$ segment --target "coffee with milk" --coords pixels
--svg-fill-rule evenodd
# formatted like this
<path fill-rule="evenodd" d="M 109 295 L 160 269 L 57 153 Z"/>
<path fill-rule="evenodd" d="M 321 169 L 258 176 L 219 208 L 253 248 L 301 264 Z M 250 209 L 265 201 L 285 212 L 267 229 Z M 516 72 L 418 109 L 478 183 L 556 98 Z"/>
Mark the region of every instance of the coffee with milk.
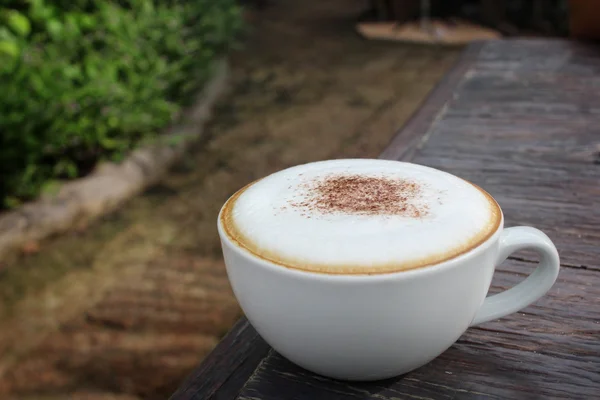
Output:
<path fill-rule="evenodd" d="M 484 191 L 470 183 L 447 173 L 420 165 L 378 160 L 352 159 L 326 161 L 297 166 L 270 175 L 246 187 L 232 197 L 225 207 L 221 217 L 227 234 L 241 246 L 260 257 L 283 266 L 300 270 L 332 274 L 374 274 L 395 272 L 424 267 L 452 258 L 482 243 L 497 229 L 501 219 L 501 212 L 495 201 Z"/>
<path fill-rule="evenodd" d="M 482 189 L 456 176 L 421 165 L 385 160 L 351 159 L 317 162 L 293 167 L 265 177 L 239 190 L 223 205 L 217 222 L 228 277 L 236 297 L 249 322 L 273 349 L 299 366 L 322 375 L 345 380 L 375 380 L 400 375 L 426 364 L 449 348 L 469 327 L 502 317 L 524 308 L 548 291 L 558 276 L 559 258 L 555 247 L 544 233 L 532 227 L 504 227 L 503 213 L 494 199 Z M 535 272 L 513 288 L 486 298 L 495 268 L 511 254 L 522 249 L 535 250 L 541 257 Z"/>

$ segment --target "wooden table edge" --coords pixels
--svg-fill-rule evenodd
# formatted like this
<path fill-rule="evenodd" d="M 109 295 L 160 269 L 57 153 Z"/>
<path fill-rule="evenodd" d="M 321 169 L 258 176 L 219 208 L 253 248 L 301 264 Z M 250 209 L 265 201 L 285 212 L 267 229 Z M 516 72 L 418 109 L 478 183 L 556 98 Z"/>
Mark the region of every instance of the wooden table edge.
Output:
<path fill-rule="evenodd" d="M 199 399 L 203 400 L 220 399 L 235 399 L 263 359 L 269 354 L 270 347 L 257 333 L 245 317 L 242 317 L 229 332 L 195 370 L 190 373 L 170 399 L 175 400 Z M 454 92 L 462 82 L 465 72 L 472 66 L 485 42 L 476 42 L 471 44 L 463 51 L 454 65 L 434 88 L 405 124 L 397 132 L 378 158 L 409 161 L 426 139 L 429 129 L 447 102 L 451 100 Z M 240 344 L 247 343 L 248 353 L 238 353 L 231 351 L 233 343 Z"/>
<path fill-rule="evenodd" d="M 270 347 L 257 333 L 245 317 L 242 317 L 203 361 L 185 379 L 170 399 L 174 400 L 189 399 L 200 399 L 204 400 L 215 399 L 234 399 L 260 363 L 269 353 Z M 235 352 L 231 349 L 240 350 Z"/>

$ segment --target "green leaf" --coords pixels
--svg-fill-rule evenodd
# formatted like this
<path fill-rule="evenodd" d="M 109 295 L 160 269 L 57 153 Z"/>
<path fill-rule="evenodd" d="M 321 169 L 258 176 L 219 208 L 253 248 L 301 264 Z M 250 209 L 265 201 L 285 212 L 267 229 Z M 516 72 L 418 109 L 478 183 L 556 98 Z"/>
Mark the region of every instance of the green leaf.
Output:
<path fill-rule="evenodd" d="M 98 70 L 97 66 L 95 62 L 90 60 L 86 60 L 85 65 L 85 71 L 87 75 L 90 79 L 95 79 L 98 75 Z"/>
<path fill-rule="evenodd" d="M 145 15 L 152 14 L 155 12 L 155 9 L 152 1 L 143 1 L 141 5 L 142 5 L 142 13 L 147 14 Z"/>
<path fill-rule="evenodd" d="M 0 39 L 4 40 L 13 41 L 16 39 L 15 35 L 9 30 L 5 27 L 4 26 L 0 26 Z"/>
<path fill-rule="evenodd" d="M 75 36 L 79 36 L 81 33 L 77 17 L 72 13 L 70 13 L 66 15 L 65 20 L 66 24 L 64 24 L 68 27 L 69 33 Z"/>
<path fill-rule="evenodd" d="M 119 119 L 115 116 L 110 116 L 107 121 L 108 126 L 111 128 L 115 128 L 117 127 L 119 123 Z"/>
<path fill-rule="evenodd" d="M 19 57 L 20 51 L 19 46 L 14 42 L 6 40 L 2 40 L 1 42 L 0 40 L 0 56 L 8 57 L 14 60 L 15 59 Z"/>
<path fill-rule="evenodd" d="M 102 147 L 107 150 L 112 150 L 116 149 L 120 147 L 120 142 L 114 139 L 107 137 L 103 136 L 99 138 L 99 142 Z"/>
<path fill-rule="evenodd" d="M 68 78 L 69 79 L 75 79 L 81 77 L 81 71 L 79 65 L 69 65 L 64 67 L 63 72 L 64 76 Z"/>
<path fill-rule="evenodd" d="M 30 0 L 30 5 L 31 3 L 29 15 L 32 20 L 38 22 L 43 22 L 51 17 L 53 13 L 52 7 L 45 4 L 43 0 Z"/>
<path fill-rule="evenodd" d="M 96 25 L 96 21 L 94 17 L 94 16 L 87 14 L 81 14 L 80 17 L 79 22 L 80 26 L 84 29 L 91 29 L 95 27 Z"/>
<path fill-rule="evenodd" d="M 30 22 L 27 17 L 15 10 L 12 10 L 7 13 L 6 22 L 9 27 L 17 34 L 22 37 L 26 37 L 31 32 L 31 26 Z"/>
<path fill-rule="evenodd" d="M 60 38 L 61 35 L 63 30 L 63 25 L 59 20 L 55 19 L 50 19 L 52 20 L 47 21 L 46 27 L 51 37 L 56 40 L 56 39 Z"/>
<path fill-rule="evenodd" d="M 30 77 L 31 86 L 32 86 L 36 93 L 41 95 L 42 94 L 46 92 L 46 85 L 44 81 L 41 77 L 40 75 L 36 75 L 32 74 Z"/>

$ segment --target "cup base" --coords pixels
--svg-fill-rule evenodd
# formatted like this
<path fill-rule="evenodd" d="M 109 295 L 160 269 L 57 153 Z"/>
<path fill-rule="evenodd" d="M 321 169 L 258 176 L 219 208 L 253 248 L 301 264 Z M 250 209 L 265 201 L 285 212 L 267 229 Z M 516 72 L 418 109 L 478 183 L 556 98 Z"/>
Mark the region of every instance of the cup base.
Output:
<path fill-rule="evenodd" d="M 335 371 L 317 366 L 307 365 L 301 362 L 296 362 L 288 357 L 285 356 L 279 352 L 277 352 L 277 356 L 281 357 L 292 364 L 296 367 L 325 378 L 347 382 L 372 382 L 383 381 L 398 378 L 419 368 L 426 365 L 435 359 L 437 356 L 423 362 L 399 368 L 395 368 L 382 371 L 376 371 L 372 372 L 366 371 Z"/>

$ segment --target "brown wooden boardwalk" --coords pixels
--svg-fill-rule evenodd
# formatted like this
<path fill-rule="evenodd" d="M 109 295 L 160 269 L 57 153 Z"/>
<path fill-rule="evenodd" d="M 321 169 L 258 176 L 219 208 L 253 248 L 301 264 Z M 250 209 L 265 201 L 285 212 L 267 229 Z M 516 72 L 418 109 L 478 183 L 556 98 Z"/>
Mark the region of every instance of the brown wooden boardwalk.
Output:
<path fill-rule="evenodd" d="M 591 399 L 600 398 L 600 47 L 575 42 L 542 40 L 506 40 L 472 45 L 383 153 L 382 158 L 410 161 L 438 168 L 471 180 L 491 193 L 504 209 L 506 226 L 532 225 L 546 232 L 555 243 L 561 256 L 562 269 L 555 286 L 542 298 L 519 313 L 469 329 L 454 346 L 428 365 L 401 377 L 374 383 L 340 382 L 314 375 L 292 364 L 270 349 L 245 320 L 241 320 L 221 343 L 181 386 L 171 399 L 236 399 L 240 400 L 325 399 Z M 532 254 L 519 253 L 497 268 L 489 293 L 502 291 L 520 281 L 533 269 L 536 258 Z"/>

